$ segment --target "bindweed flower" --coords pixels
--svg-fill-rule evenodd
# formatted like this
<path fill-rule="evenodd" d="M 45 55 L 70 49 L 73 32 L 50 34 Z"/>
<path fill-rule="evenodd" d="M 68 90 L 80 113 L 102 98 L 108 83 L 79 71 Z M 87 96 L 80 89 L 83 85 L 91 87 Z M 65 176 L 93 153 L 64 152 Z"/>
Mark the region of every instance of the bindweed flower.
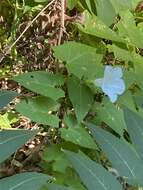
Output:
<path fill-rule="evenodd" d="M 123 79 L 122 78 L 123 75 L 122 68 L 118 66 L 119 67 L 105 66 L 104 77 L 102 78 L 96 79 L 95 82 L 96 85 L 102 88 L 102 91 L 109 97 L 111 102 L 113 103 L 117 100 L 118 96 L 119 95 L 123 94 L 123 93 L 125 90 L 125 84 Z"/>

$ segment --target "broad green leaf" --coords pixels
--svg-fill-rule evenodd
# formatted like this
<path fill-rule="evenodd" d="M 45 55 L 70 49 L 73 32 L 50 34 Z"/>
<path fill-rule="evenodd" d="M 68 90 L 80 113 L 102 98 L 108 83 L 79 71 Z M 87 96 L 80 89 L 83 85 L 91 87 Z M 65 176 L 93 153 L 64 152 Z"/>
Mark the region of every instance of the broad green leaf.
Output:
<path fill-rule="evenodd" d="M 132 93 L 130 91 L 126 91 L 122 96 L 120 96 L 117 102 L 117 105 L 122 108 L 124 106 L 128 107 L 130 110 L 131 108 L 131 110 L 136 112 L 136 107 L 133 97 Z"/>
<path fill-rule="evenodd" d="M 101 38 L 109 40 L 112 40 L 118 42 L 124 42 L 124 40 L 120 37 L 112 30 L 105 24 L 96 16 L 94 15 L 90 15 L 89 13 L 85 12 L 85 21 L 83 26 L 81 25 L 79 25 L 79 29 L 85 33 Z"/>
<path fill-rule="evenodd" d="M 107 26 L 111 26 L 109 25 L 113 24 L 114 20 L 116 15 L 115 10 L 110 2 L 110 0 L 96 0 L 96 3 L 97 15 L 101 21 L 102 20 Z"/>
<path fill-rule="evenodd" d="M 95 143 L 89 134 L 86 130 L 85 128 L 81 127 L 72 127 L 71 129 L 71 127 L 67 129 L 63 128 L 60 129 L 61 133 L 61 136 L 64 140 L 69 141 L 73 143 L 77 144 L 83 147 L 93 149 L 97 149 L 97 147 Z"/>
<path fill-rule="evenodd" d="M 126 125 L 124 121 L 124 118 L 122 109 L 121 109 L 115 105 L 113 104 L 105 98 L 103 101 L 103 103 L 97 106 L 95 104 L 95 108 L 97 113 L 98 120 L 99 118 L 101 122 L 105 122 L 108 125 L 115 131 L 119 134 L 122 135 L 123 135 L 123 132 L 125 128 L 126 130 Z"/>
<path fill-rule="evenodd" d="M 128 50 L 124 49 L 121 48 L 113 44 L 111 45 L 106 46 L 108 47 L 109 52 L 113 52 L 115 56 L 115 58 L 120 59 L 122 61 L 128 61 L 126 62 L 131 61 L 133 60 L 133 56 L 132 55 Z"/>
<path fill-rule="evenodd" d="M 110 0 L 111 3 L 116 11 L 117 14 L 125 10 L 135 10 L 135 9 L 137 5 L 140 1 L 141 0 Z"/>
<path fill-rule="evenodd" d="M 0 90 L 0 110 L 4 107 L 15 98 L 18 94 L 16 92 L 4 90 Z"/>
<path fill-rule="evenodd" d="M 123 79 L 125 81 L 125 85 L 127 90 L 130 90 L 130 87 L 132 87 L 132 85 L 137 84 L 139 85 L 138 79 L 137 79 L 135 71 L 133 68 L 128 68 L 130 69 L 126 69 L 124 72 Z"/>
<path fill-rule="evenodd" d="M 143 118 L 141 117 L 137 114 L 126 107 L 124 109 L 124 114 L 125 120 L 127 127 L 129 133 L 131 138 L 132 142 L 141 158 L 143 161 Z"/>
<path fill-rule="evenodd" d="M 116 58 L 121 60 L 122 61 L 128 62 L 132 62 L 134 67 L 134 70 L 133 68 L 129 68 L 127 71 L 127 68 L 124 72 L 124 76 L 123 77 L 125 81 L 126 85 L 126 88 L 129 88 L 133 83 L 137 83 L 139 86 L 143 88 L 143 83 L 142 85 L 143 77 L 142 73 L 143 65 L 143 60 L 142 56 L 141 56 L 138 54 L 134 52 L 131 52 L 127 50 L 120 48 L 117 46 L 113 44 L 114 45 L 108 45 L 108 50 L 111 52 L 113 52 Z"/>
<path fill-rule="evenodd" d="M 14 80 L 15 80 L 21 84 L 21 85 L 30 90 L 41 95 L 52 98 L 52 99 L 56 100 L 62 97 L 64 97 L 64 91 L 57 87 L 64 84 L 64 78 L 60 75 L 56 75 L 43 71 L 33 71 L 35 72 L 31 72 L 25 73 L 21 75 L 15 77 Z"/>
<path fill-rule="evenodd" d="M 81 81 L 77 78 L 73 76 L 69 78 L 67 83 L 69 96 L 74 108 L 78 122 L 80 123 L 84 118 L 88 112 L 91 107 L 91 106 L 93 102 L 93 95 L 90 89 L 85 85 L 84 85 L 82 81 Z"/>
<path fill-rule="evenodd" d="M 78 126 L 78 123 L 76 118 L 75 115 L 74 115 L 71 113 L 67 115 L 65 115 L 64 119 L 64 123 L 65 123 L 67 127 L 74 127 Z"/>
<path fill-rule="evenodd" d="M 36 130 L 32 131 L 26 130 L 1 130 L 0 133 L 0 148 L 1 152 L 0 157 L 0 163 L 2 162 L 14 153 L 19 148 L 30 139 L 34 137 L 35 136 L 37 132 Z"/>
<path fill-rule="evenodd" d="M 49 147 L 46 149 L 44 151 L 42 158 L 43 160 L 51 164 L 52 164 L 53 171 L 57 171 L 61 173 L 65 173 L 66 171 L 66 169 L 69 165 L 70 167 L 70 164 L 68 160 L 64 154 L 61 150 L 61 147 L 57 145 L 52 145 L 54 146 Z"/>
<path fill-rule="evenodd" d="M 118 99 L 117 104 L 120 108 L 123 108 L 125 106 L 130 109 L 130 110 L 138 115 L 143 118 L 143 110 L 138 103 L 139 103 L 137 100 L 137 93 L 131 94 L 130 90 L 129 92 L 128 90 L 125 94 Z"/>
<path fill-rule="evenodd" d="M 138 111 L 142 109 L 143 109 L 143 91 L 139 91 L 135 93 L 133 97 L 134 97 L 134 100 L 136 105 L 138 109 Z"/>
<path fill-rule="evenodd" d="M 74 8 L 77 3 L 77 0 L 68 0 L 67 3 L 68 9 L 71 10 Z"/>
<path fill-rule="evenodd" d="M 83 44 L 75 42 L 68 42 L 64 44 L 59 46 L 53 47 L 55 57 L 59 59 L 66 62 L 67 63 L 66 66 L 69 72 L 73 74 L 79 78 L 83 78 L 82 77 L 90 79 L 94 79 L 97 74 L 103 70 L 103 67 L 101 63 L 103 56 L 104 55 L 98 54 L 96 52 L 96 48 Z"/>
<path fill-rule="evenodd" d="M 133 45 L 139 48 L 143 48 L 143 43 L 142 38 L 143 40 L 143 35 L 142 31 L 137 28 L 134 17 L 130 11 L 128 10 L 123 12 L 122 13 L 121 19 L 120 21 L 117 25 L 117 26 L 119 30 L 120 36 L 125 39 L 127 44 Z"/>
<path fill-rule="evenodd" d="M 71 167 L 71 163 L 70 162 L 70 167 L 66 169 L 66 173 L 62 173 L 56 174 L 56 182 L 57 184 L 61 184 L 66 186 L 72 188 L 72 190 L 87 190 L 83 185 L 82 183 L 81 185 L 81 181 L 79 177 Z M 66 158 L 68 159 L 67 156 Z"/>
<path fill-rule="evenodd" d="M 143 165 L 141 160 L 139 156 L 136 152 L 134 148 L 129 144 L 123 140 L 119 139 L 108 132 L 94 125 L 90 124 L 88 126 L 91 131 L 94 138 L 101 147 L 104 150 L 112 164 L 112 166 L 120 173 L 118 174 L 122 176 L 126 179 L 125 180 L 134 185 L 140 184 L 138 185 L 143 185 L 143 180 L 142 182 L 143 176 Z"/>
<path fill-rule="evenodd" d="M 142 84 L 143 78 L 142 72 L 143 66 L 143 60 L 142 56 L 141 56 L 138 54 L 134 52 L 131 52 L 127 50 L 120 48 L 117 46 L 113 44 L 114 45 L 109 45 L 107 46 L 109 51 L 114 53 L 114 54 L 116 58 L 122 60 L 120 61 L 132 62 L 134 67 L 134 69 L 130 68 L 129 70 L 125 70 L 123 78 L 124 78 L 126 84 L 126 88 L 129 88 L 133 83 L 137 83 L 143 90 L 143 82 Z"/>
<path fill-rule="evenodd" d="M 126 57 L 126 60 L 123 57 L 123 53 L 121 56 L 120 51 L 117 47 L 116 50 L 114 49 L 114 52 L 117 56 L 119 59 L 119 55 L 122 60 L 127 61 L 129 61 L 133 63 L 133 68 L 129 68 L 129 70 L 125 70 L 123 78 L 124 78 L 126 84 L 126 88 L 132 87 L 130 86 L 134 83 L 136 83 L 142 90 L 143 88 L 143 82 L 142 84 L 143 78 L 142 72 L 143 66 L 143 60 L 142 56 L 139 55 L 139 54 L 132 52 L 133 53 L 129 52 L 131 53 L 124 52 L 124 57 Z M 118 50 L 118 54 L 117 52 Z M 122 59 L 121 57 L 122 55 Z M 116 54 L 115 52 L 116 51 Z"/>
<path fill-rule="evenodd" d="M 85 3 L 87 7 L 90 12 L 91 14 L 92 12 L 91 1 L 89 0 L 84 0 Z"/>
<path fill-rule="evenodd" d="M 134 68 L 129 68 L 124 71 L 124 73 L 123 77 L 126 84 L 126 89 L 128 89 L 133 83 L 137 83 L 141 87 L 143 86 L 142 83 L 143 77 L 142 73 L 143 63 L 143 58 L 141 56 L 134 52 L 129 52 L 131 51 L 120 48 L 117 46 L 113 44 L 114 45 L 110 45 L 106 46 L 108 47 L 109 52 L 113 52 L 116 58 L 120 60 L 120 61 L 124 61 L 128 63 L 130 62 L 130 63 L 132 62 L 134 66 Z"/>
<path fill-rule="evenodd" d="M 96 5 L 95 4 L 96 0 L 79 0 L 84 8 L 85 9 L 89 11 L 91 15 L 92 14 L 95 14 L 96 12 Z"/>
<path fill-rule="evenodd" d="M 112 5 L 116 11 L 117 14 L 124 10 L 126 10 L 130 9 L 131 11 L 132 7 L 133 3 L 132 5 L 133 0 L 109 0 Z"/>
<path fill-rule="evenodd" d="M 24 172 L 26 173 L 17 174 L 10 177 L 6 177 L 6 178 L 0 180 L 0 188 L 3 190 L 26 190 L 24 189 L 31 190 L 39 190 L 41 186 L 43 186 L 48 180 L 53 179 L 49 176 L 41 173 L 31 172 Z"/>
<path fill-rule="evenodd" d="M 8 119 L 4 116 L 6 115 L 0 115 L 0 128 L 2 129 L 7 128 L 11 128 L 11 126 Z"/>
<path fill-rule="evenodd" d="M 88 8 L 88 10 L 92 13 L 96 11 L 94 10 L 95 8 L 95 4 L 96 0 L 84 0 Z"/>
<path fill-rule="evenodd" d="M 82 181 L 87 188 L 89 190 L 94 190 L 92 189 L 101 190 L 122 190 L 121 186 L 117 180 L 101 166 L 95 162 L 91 160 L 86 156 L 82 154 L 79 154 L 68 151 L 64 151 L 67 156 L 71 162 L 74 168 L 79 175 Z"/>
<path fill-rule="evenodd" d="M 135 74 L 135 78 L 138 85 L 139 85 L 142 90 L 143 90 L 143 72 L 142 74 L 143 66 L 143 57 L 137 54 L 134 54 L 133 60 L 134 64 Z"/>
<path fill-rule="evenodd" d="M 47 190 L 48 187 L 48 190 L 77 190 L 75 189 L 74 188 L 61 185 L 53 184 L 47 184 L 46 187 L 41 189 L 42 190 Z"/>
<path fill-rule="evenodd" d="M 40 124 L 46 125 L 50 125 L 50 126 L 58 128 L 59 124 L 59 118 L 56 116 L 51 114 L 52 111 L 56 111 L 59 107 L 59 104 L 53 100 L 49 98 L 43 97 L 35 97 L 37 98 L 28 99 L 27 101 L 25 100 L 21 101 L 20 103 L 16 105 L 16 110 L 22 114 L 23 115 L 27 117 L 31 120 Z"/>
<path fill-rule="evenodd" d="M 2 115 L 0 113 L 0 128 L 4 129 L 5 128 L 11 128 L 11 124 L 12 124 L 18 121 L 18 119 L 16 115 L 17 114 L 9 113 L 11 112 L 6 112 L 6 113 Z"/>

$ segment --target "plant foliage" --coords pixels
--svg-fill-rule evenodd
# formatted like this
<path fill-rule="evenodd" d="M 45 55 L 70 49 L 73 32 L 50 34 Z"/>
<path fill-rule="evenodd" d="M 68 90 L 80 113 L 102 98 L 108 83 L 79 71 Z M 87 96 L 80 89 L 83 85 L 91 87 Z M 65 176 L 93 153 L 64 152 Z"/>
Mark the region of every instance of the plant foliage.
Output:
<path fill-rule="evenodd" d="M 119 178 L 129 186 L 137 188 L 143 187 L 143 142 L 142 138 L 143 110 L 143 56 L 142 52 L 143 44 L 143 16 L 142 8 L 139 12 L 140 0 L 67 0 L 67 6 L 69 15 L 73 10 L 78 10 L 82 16 L 81 20 L 77 20 L 68 26 L 72 31 L 73 38 L 59 45 L 51 47 L 50 51 L 53 51 L 53 55 L 56 60 L 52 68 L 47 71 L 43 70 L 27 72 L 12 77 L 12 79 L 33 95 L 22 99 L 15 107 L 17 113 L 28 118 L 32 122 L 38 124 L 43 132 L 47 134 L 51 129 L 54 135 L 51 146 L 46 147 L 43 151 L 41 164 L 39 164 L 46 174 L 28 172 L 5 178 L 0 180 L 0 187 L 5 190 L 16 189 L 22 190 L 26 188 L 32 190 L 38 189 L 44 184 L 41 190 L 91 190 L 95 189 L 100 190 L 124 189 Z M 36 12 L 46 5 L 46 0 L 37 0 L 33 1 L 26 1 L 22 5 L 19 1 L 19 8 L 13 8 L 9 12 L 8 10 L 10 6 L 17 5 L 11 0 L 6 7 L 4 2 L 0 6 L 0 10 L 8 12 L 8 19 L 10 19 L 9 34 L 5 28 L 0 29 L 0 34 L 4 31 L 5 37 L 2 41 L 2 47 L 7 41 L 11 43 L 16 36 L 16 28 L 20 23 L 23 16 L 28 15 L 35 16 Z M 0 145 L 1 149 L 0 160 L 1 163 L 7 159 L 25 143 L 37 134 L 38 130 L 24 130 L 4 129 L 0 131 Z M 0 115 L 0 119 L 8 128 L 14 121 L 9 120 L 5 123 L 7 117 L 4 109 L 18 94 L 11 91 L 0 91 L 0 108 L 3 113 Z M 11 52 L 11 58 L 23 60 L 22 57 L 14 47 Z M 118 79 L 119 77 L 125 85 L 125 89 L 122 93 L 118 93 L 121 84 Z M 114 103 L 110 101 L 109 96 L 119 94 L 119 96 Z M 51 184 L 45 182 L 50 179 L 49 174 L 55 177 Z M 105 72 L 108 64 L 111 68 L 111 74 Z M 111 174 L 110 169 L 115 169 L 117 176 Z M 97 86 L 97 81 L 101 83 L 101 78 L 103 83 Z M 54 144 L 55 139 L 59 142 Z M 104 93 L 103 86 L 107 93 Z"/>

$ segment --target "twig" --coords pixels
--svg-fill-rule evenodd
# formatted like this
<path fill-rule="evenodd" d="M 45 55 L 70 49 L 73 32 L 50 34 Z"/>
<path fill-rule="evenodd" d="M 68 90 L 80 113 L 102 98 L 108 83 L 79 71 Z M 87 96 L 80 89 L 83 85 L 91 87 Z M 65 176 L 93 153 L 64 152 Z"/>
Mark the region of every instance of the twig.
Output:
<path fill-rule="evenodd" d="M 65 30 L 64 21 L 65 23 L 65 0 L 61 0 L 61 22 L 59 35 L 58 44 L 59 46 L 61 44 L 61 40 L 63 35 L 63 33 Z"/>
<path fill-rule="evenodd" d="M 0 56 L 0 64 L 2 62 L 5 57 L 11 50 L 21 38 L 26 32 L 30 27 L 37 19 L 49 6 L 53 4 L 55 0 L 53 0 L 45 6 L 34 18 L 26 27 L 16 40 L 11 44 L 13 45 L 10 45 L 6 51 L 2 56 L 1 58 Z"/>

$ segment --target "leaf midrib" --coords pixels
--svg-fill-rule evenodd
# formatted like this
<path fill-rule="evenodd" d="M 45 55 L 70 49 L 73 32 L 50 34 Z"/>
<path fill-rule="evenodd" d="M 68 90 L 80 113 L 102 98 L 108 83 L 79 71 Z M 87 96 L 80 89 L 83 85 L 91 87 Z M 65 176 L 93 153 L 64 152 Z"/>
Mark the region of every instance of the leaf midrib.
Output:
<path fill-rule="evenodd" d="M 27 136 L 31 134 L 23 134 L 25 135 L 22 134 L 20 135 L 18 135 L 10 138 L 2 142 L 0 142 L 0 145 L 2 145 L 12 140 L 14 140 L 20 137 Z"/>
<path fill-rule="evenodd" d="M 111 141 L 108 141 L 105 137 L 103 133 L 102 135 L 104 136 L 104 140 L 109 144 L 114 151 L 119 157 L 127 167 L 133 177 L 135 178 L 135 174 L 134 173 L 130 167 L 125 159 L 123 159 L 123 158 L 116 149 L 113 145 L 113 144 L 109 142 Z"/>
<path fill-rule="evenodd" d="M 78 163 L 79 161 L 79 166 L 81 164 L 83 168 L 84 168 L 89 171 L 89 174 L 90 172 L 92 176 L 97 179 L 97 181 L 102 185 L 100 186 L 104 186 L 102 187 L 106 190 L 108 190 L 104 184 L 100 179 L 101 178 L 97 178 L 99 177 L 94 173 L 93 174 L 92 170 L 85 166 L 85 165 L 82 161 L 75 157 L 74 158 Z"/>
<path fill-rule="evenodd" d="M 27 179 L 17 184 L 13 187 L 8 190 L 13 190 L 22 185 L 25 183 L 29 182 L 35 179 L 39 179 L 39 177 L 31 177 L 31 179 Z M 41 177 L 40 176 L 40 178 L 41 178 Z"/>

